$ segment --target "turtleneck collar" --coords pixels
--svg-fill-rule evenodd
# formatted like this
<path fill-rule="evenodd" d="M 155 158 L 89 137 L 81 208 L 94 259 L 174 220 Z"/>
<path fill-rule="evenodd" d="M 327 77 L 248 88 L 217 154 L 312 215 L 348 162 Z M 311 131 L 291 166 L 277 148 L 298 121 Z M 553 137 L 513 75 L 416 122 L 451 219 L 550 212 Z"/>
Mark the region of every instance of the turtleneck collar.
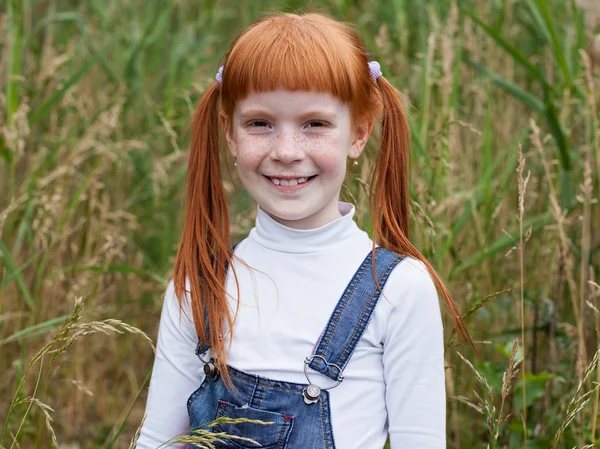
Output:
<path fill-rule="evenodd" d="M 249 236 L 262 246 L 277 251 L 289 253 L 306 253 L 327 251 L 330 247 L 362 232 L 353 220 L 356 207 L 352 204 L 339 201 L 338 208 L 342 216 L 323 226 L 312 229 L 294 229 L 277 222 L 259 206 L 257 206 L 257 214 L 255 226 L 250 232 Z"/>

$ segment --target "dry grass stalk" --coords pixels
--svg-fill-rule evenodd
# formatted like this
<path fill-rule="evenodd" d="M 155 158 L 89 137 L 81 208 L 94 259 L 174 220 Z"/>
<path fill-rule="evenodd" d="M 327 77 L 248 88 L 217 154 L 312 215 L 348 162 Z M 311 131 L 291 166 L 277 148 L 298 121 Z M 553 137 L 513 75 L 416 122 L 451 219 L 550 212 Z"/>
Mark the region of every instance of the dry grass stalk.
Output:
<path fill-rule="evenodd" d="M 517 377 L 522 358 L 514 361 L 519 347 L 518 337 L 514 342 L 506 371 L 504 371 L 501 395 L 501 405 L 499 411 L 496 410 L 493 390 L 487 381 L 478 371 L 468 359 L 464 358 L 458 351 L 457 353 L 475 375 L 479 383 L 485 387 L 486 394 L 484 399 L 475 391 L 473 391 L 476 400 L 476 404 L 463 396 L 455 396 L 454 398 L 460 402 L 470 407 L 486 417 L 492 439 L 491 443 L 488 447 L 495 448 L 499 438 L 502 425 L 506 422 L 510 415 L 503 416 L 504 406 L 509 395 L 513 381 Z"/>
<path fill-rule="evenodd" d="M 44 415 L 46 427 L 50 433 L 53 447 L 59 449 L 59 447 L 55 432 L 52 426 L 53 419 L 50 414 L 50 412 L 55 412 L 52 408 L 38 399 L 33 397 L 27 397 L 18 403 L 27 402 L 37 405 L 42 411 Z"/>
<path fill-rule="evenodd" d="M 452 430 L 453 443 L 455 447 L 461 447 L 459 413 L 457 400 L 450 402 L 451 411 L 450 415 Z M 445 377 L 448 397 L 455 397 L 456 388 L 453 376 L 453 367 L 447 360 L 449 355 L 445 350 Z"/>
<path fill-rule="evenodd" d="M 596 289 L 590 295 L 590 300 L 586 301 L 588 306 L 594 313 L 595 319 L 596 335 L 599 347 L 600 345 L 600 310 L 591 302 L 600 296 L 600 286 L 595 282 L 590 280 L 589 282 L 591 289 Z M 592 441 L 595 441 L 598 422 L 596 418 L 598 414 L 600 402 L 600 390 L 597 390 L 594 400 L 594 404 L 592 416 L 592 430 L 591 437 Z M 600 385 L 600 362 L 597 366 L 596 382 Z"/>
<path fill-rule="evenodd" d="M 144 412 L 144 415 L 131 441 L 128 449 L 135 449 L 136 444 L 138 439 L 141 432 L 141 430 L 146 419 L 147 416 Z"/>
<path fill-rule="evenodd" d="M 521 358 L 515 362 L 515 357 L 519 346 L 518 338 L 516 338 L 513 345 L 507 369 L 503 375 L 502 393 L 501 394 L 502 397 L 500 410 L 498 416 L 498 423 L 496 427 L 496 432 L 494 435 L 494 448 L 497 442 L 501 425 L 508 419 L 510 415 L 502 416 L 504 406 L 510 392 L 513 380 L 515 379 L 519 371 L 518 366 L 524 360 Z M 525 403 L 523 403 L 525 410 Z"/>
<path fill-rule="evenodd" d="M 600 151 L 600 139 L 597 135 L 599 131 L 594 91 L 591 62 L 586 52 L 581 49 L 580 54 L 585 71 L 587 93 L 586 98 L 590 119 L 585 122 L 593 124 L 586 126 L 587 130 L 586 135 L 587 145 L 582 146 L 584 163 L 584 178 L 581 187 L 581 194 L 576 197 L 583 205 L 581 246 L 580 279 L 579 291 L 580 295 L 580 309 L 582 313 L 582 329 L 584 325 L 584 316 L 583 312 L 588 295 L 588 285 L 591 268 L 589 264 L 592 244 L 592 215 L 591 206 L 597 201 L 591 197 L 594 188 L 591 170 L 592 162 L 592 148 L 596 143 L 596 148 Z M 592 430 L 592 441 L 595 441 L 597 423 L 596 414 L 594 413 L 591 424 Z M 595 400 L 595 410 L 597 409 L 598 399 L 598 391 Z M 600 370 L 596 380 L 600 382 Z M 596 161 L 600 166 L 600 157 Z"/>
<path fill-rule="evenodd" d="M 85 323 L 74 325 L 72 328 L 73 332 L 68 338 L 63 340 L 64 342 L 63 346 L 54 351 L 63 352 L 76 340 L 81 337 L 97 333 L 101 333 L 108 335 L 115 333 L 121 334 L 126 333 L 134 334 L 142 336 L 151 346 L 155 354 L 156 350 L 153 342 L 142 330 L 116 319 L 107 319 L 105 320 Z"/>
<path fill-rule="evenodd" d="M 522 344 L 522 358 L 523 362 L 522 379 L 523 421 L 524 439 L 525 449 L 527 446 L 527 418 L 526 395 L 526 358 L 525 321 L 525 310 L 524 291 L 525 281 L 523 231 L 523 220 L 525 208 L 524 201 L 527 185 L 530 178 L 530 173 L 528 170 L 527 177 L 523 177 L 525 166 L 525 160 L 522 153 L 522 147 L 520 143 L 518 149 L 518 165 L 517 169 L 518 179 L 518 205 L 519 237 L 520 289 L 521 334 Z"/>
<path fill-rule="evenodd" d="M 578 385 L 574 395 L 567 407 L 564 418 L 555 435 L 553 449 L 556 449 L 560 439 L 565 430 L 578 414 L 587 404 L 590 400 L 592 395 L 600 389 L 600 383 L 593 382 L 596 383 L 592 388 L 580 396 L 580 394 L 585 384 L 592 373 L 597 369 L 600 353 L 600 347 L 595 353 L 591 363 L 585 369 L 583 376 Z"/>
<path fill-rule="evenodd" d="M 14 435 L 12 449 L 15 445 L 21 430 L 29 414 L 30 409 L 33 404 L 41 407 L 46 417 L 46 424 L 52 436 L 53 443 L 57 448 L 56 436 L 51 424 L 52 420 L 49 414 L 52 409 L 35 397 L 44 369 L 43 357 L 49 354 L 53 355 L 46 369 L 46 379 L 56 358 L 65 352 L 72 343 L 81 337 L 95 333 L 102 333 L 107 335 L 113 333 L 128 333 L 140 335 L 151 344 L 154 351 L 155 349 L 152 340 L 141 330 L 119 320 L 110 319 L 79 324 L 78 322 L 82 316 L 82 312 L 85 301 L 83 297 L 78 297 L 75 302 L 72 314 L 51 340 L 36 353 L 29 363 L 18 385 L 10 405 L 4 427 L 3 435 L 7 435 L 9 419 L 16 407 L 27 402 L 28 406 L 20 422 L 19 427 Z M 33 395 L 24 400 L 17 400 L 22 388 L 32 368 L 40 360 L 40 367 Z"/>
<path fill-rule="evenodd" d="M 227 440 L 237 440 L 251 443 L 260 447 L 259 443 L 249 438 L 229 435 L 224 432 L 213 432 L 212 430 L 196 429 L 191 429 L 190 434 L 182 435 L 169 440 L 158 447 L 157 449 L 161 449 L 172 445 L 178 443 L 194 444 L 200 448 L 209 449 L 215 449 L 215 443 L 223 443 Z M 274 423 L 244 418 L 239 418 L 235 419 L 226 417 L 220 417 L 205 425 L 212 428 L 217 425 L 224 424 L 230 424 L 251 423 L 263 425 L 269 425 Z"/>
<path fill-rule="evenodd" d="M 596 159 L 596 173 L 600 175 L 600 133 L 599 111 L 597 102 L 596 91 L 596 85 L 593 70 L 593 64 L 589 55 L 581 49 L 580 54 L 585 73 L 586 102 L 587 102 L 589 120 L 587 128 L 587 142 L 591 149 L 595 151 Z M 597 35 L 595 39 L 597 46 L 598 63 L 600 63 L 600 35 Z M 598 191 L 600 197 L 600 181 L 598 184 Z"/>
<path fill-rule="evenodd" d="M 494 403 L 494 398 L 492 389 L 487 381 L 478 371 L 469 360 L 464 357 L 457 351 L 458 355 L 474 374 L 478 382 L 484 387 L 486 392 L 485 399 L 480 396 L 476 391 L 472 391 L 477 400 L 477 404 L 469 404 L 468 401 L 462 401 L 476 410 L 481 410 L 481 412 L 486 418 L 491 434 L 495 434 L 496 410 Z"/>
<path fill-rule="evenodd" d="M 531 141 L 533 145 L 537 150 L 540 155 L 541 161 L 543 165 L 548 187 L 548 193 L 552 212 L 556 222 L 560 244 L 559 249 L 563 260 L 565 264 L 565 272 L 568 282 L 572 307 L 575 317 L 578 336 L 578 356 L 576 365 L 577 377 L 578 381 L 582 377 L 587 357 L 586 353 L 582 314 L 577 299 L 577 284 L 574 276 L 575 268 L 575 262 L 571 251 L 572 243 L 567 233 L 567 226 L 566 213 L 562 211 L 556 190 L 553 183 L 551 166 L 545 155 L 544 142 L 540 136 L 540 130 L 534 120 L 530 120 L 530 125 L 532 129 Z"/>
<path fill-rule="evenodd" d="M 463 316 L 465 322 L 469 320 L 476 311 L 480 309 L 488 303 L 488 301 L 498 296 L 511 291 L 515 287 L 510 287 L 510 288 L 500 291 L 494 293 L 486 296 L 482 299 L 473 305 Z M 452 345 L 453 339 L 456 333 L 455 329 L 453 329 L 450 334 L 449 338 L 447 340 L 445 347 L 446 350 Z M 475 340 L 473 343 L 477 343 Z M 482 342 L 485 343 L 490 343 L 488 342 Z M 459 343 L 454 343 L 457 345 Z"/>

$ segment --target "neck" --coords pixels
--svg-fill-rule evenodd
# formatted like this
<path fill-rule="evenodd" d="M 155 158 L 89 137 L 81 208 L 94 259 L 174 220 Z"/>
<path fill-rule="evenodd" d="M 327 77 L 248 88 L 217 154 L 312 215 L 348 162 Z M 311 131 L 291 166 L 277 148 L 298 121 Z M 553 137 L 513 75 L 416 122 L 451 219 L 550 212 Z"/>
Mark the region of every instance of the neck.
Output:
<path fill-rule="evenodd" d="M 256 226 L 250 231 L 250 236 L 261 245 L 272 250 L 290 253 L 302 253 L 326 251 L 350 238 L 360 231 L 353 219 L 355 208 L 351 203 L 337 202 L 337 218 L 333 217 L 332 220 L 321 226 L 304 229 L 293 228 L 277 220 L 264 211 L 261 207 L 257 206 Z"/>

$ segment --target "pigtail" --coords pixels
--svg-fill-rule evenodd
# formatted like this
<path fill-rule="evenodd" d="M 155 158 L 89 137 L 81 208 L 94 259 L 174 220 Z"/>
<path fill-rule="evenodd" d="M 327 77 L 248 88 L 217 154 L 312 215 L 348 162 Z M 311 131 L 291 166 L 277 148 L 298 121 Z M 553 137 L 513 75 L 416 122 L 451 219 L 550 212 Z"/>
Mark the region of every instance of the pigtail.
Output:
<path fill-rule="evenodd" d="M 186 183 L 187 187 L 187 200 L 185 210 L 185 217 L 181 241 L 174 265 L 174 280 L 175 292 L 181 307 L 186 292 L 191 294 L 191 309 L 197 333 L 201 341 L 209 345 L 215 357 L 215 362 L 227 386 L 231 383 L 226 367 L 226 355 L 224 340 L 220 337 L 224 331 L 223 317 L 225 317 L 230 329 L 234 327 L 227 301 L 225 285 L 227 270 L 226 262 L 231 266 L 231 260 L 229 220 L 224 189 L 222 184 L 219 151 L 218 116 L 217 108 L 220 94 L 220 88 L 218 82 L 213 82 L 201 97 L 191 124 L 192 135 Z M 190 283 L 187 291 L 186 279 Z"/>
<path fill-rule="evenodd" d="M 463 319 L 444 283 L 426 259 L 409 240 L 409 217 L 410 207 L 408 170 L 410 166 L 410 131 L 406 115 L 400 101 L 400 93 L 382 76 L 377 79 L 383 105 L 381 136 L 380 148 L 374 165 L 370 186 L 370 210 L 373 221 L 373 242 L 396 253 L 410 256 L 423 262 L 442 295 L 449 311 L 456 331 L 472 347 L 472 341 Z"/>

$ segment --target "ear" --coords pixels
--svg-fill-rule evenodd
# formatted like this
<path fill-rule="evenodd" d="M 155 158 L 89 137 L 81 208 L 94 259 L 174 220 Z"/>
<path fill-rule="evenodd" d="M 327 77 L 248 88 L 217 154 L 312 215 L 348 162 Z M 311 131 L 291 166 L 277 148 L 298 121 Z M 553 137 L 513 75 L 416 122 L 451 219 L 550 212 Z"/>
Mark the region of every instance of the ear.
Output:
<path fill-rule="evenodd" d="M 227 116 L 222 109 L 219 114 L 220 123 L 231 154 L 234 157 L 236 157 L 237 151 L 235 140 L 233 137 L 232 127 L 232 120 Z"/>
<path fill-rule="evenodd" d="M 361 154 L 365 147 L 372 130 L 373 126 L 373 121 L 366 121 L 359 123 L 355 131 L 354 138 L 349 154 L 349 157 L 353 159 L 357 159 Z"/>

